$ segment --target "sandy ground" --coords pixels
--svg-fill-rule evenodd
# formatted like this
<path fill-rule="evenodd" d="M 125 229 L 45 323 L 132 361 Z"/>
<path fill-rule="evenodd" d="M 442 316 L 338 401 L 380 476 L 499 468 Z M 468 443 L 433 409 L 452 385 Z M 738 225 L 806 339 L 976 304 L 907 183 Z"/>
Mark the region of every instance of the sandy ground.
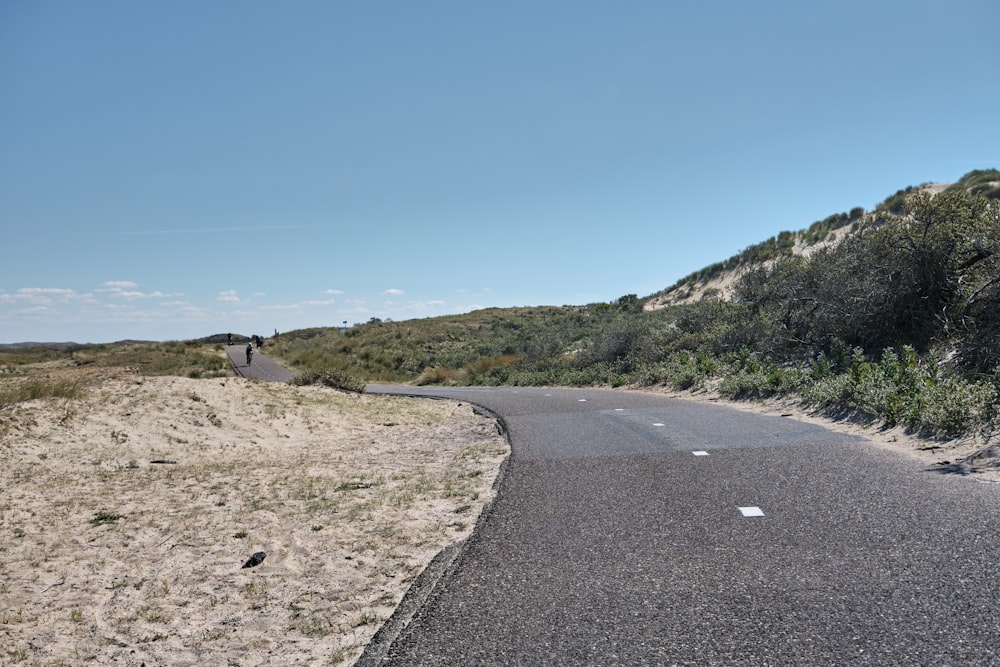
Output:
<path fill-rule="evenodd" d="M 207 380 L 132 377 L 106 380 L 83 399 L 33 401 L 0 411 L 0 665 L 344 665 L 353 662 L 423 568 L 442 549 L 465 538 L 493 493 L 492 486 L 509 448 L 493 420 L 473 414 L 470 406 L 452 402 L 353 395 L 322 388 L 267 384 L 236 378 Z M 258 551 L 267 555 L 258 566 L 242 567 Z"/>

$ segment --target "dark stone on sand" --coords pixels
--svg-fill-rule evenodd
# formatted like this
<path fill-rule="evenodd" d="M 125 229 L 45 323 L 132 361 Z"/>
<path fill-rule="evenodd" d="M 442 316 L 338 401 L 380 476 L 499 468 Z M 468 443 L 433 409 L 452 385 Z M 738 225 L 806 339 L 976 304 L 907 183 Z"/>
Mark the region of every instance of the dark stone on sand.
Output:
<path fill-rule="evenodd" d="M 266 556 L 266 552 L 256 552 L 246 561 L 242 567 L 242 569 L 255 567 L 263 562 Z"/>

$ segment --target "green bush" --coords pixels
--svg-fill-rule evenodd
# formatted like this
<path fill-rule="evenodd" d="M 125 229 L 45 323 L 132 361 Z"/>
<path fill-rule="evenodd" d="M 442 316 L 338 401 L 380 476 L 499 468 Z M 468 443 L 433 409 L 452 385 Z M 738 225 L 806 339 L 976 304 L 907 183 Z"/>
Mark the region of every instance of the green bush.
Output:
<path fill-rule="evenodd" d="M 766 376 L 750 370 L 740 370 L 723 378 L 718 387 L 719 394 L 724 397 L 735 400 L 758 399 L 769 397 L 775 394 Z"/>
<path fill-rule="evenodd" d="M 828 412 L 854 407 L 853 395 L 854 391 L 854 383 L 852 377 L 846 373 L 835 375 L 830 375 L 820 378 L 805 386 L 802 391 L 802 400 L 805 405 L 816 407 L 823 411 Z"/>
<path fill-rule="evenodd" d="M 880 361 L 876 363 L 857 360 L 850 371 L 854 382 L 854 401 L 859 409 L 884 421 L 889 425 L 912 422 L 919 410 L 921 399 L 921 388 L 925 379 L 925 372 L 918 366 L 916 353 L 912 347 L 905 346 L 901 356 L 891 349 L 884 350 Z"/>
<path fill-rule="evenodd" d="M 912 427 L 916 430 L 928 435 L 943 437 L 953 437 L 976 431 L 995 419 L 998 399 L 996 387 L 983 382 L 967 382 L 951 376 L 929 385 L 924 392 L 922 410 L 914 416 Z"/>
<path fill-rule="evenodd" d="M 752 400 L 778 396 L 787 396 L 800 390 L 804 384 L 806 375 L 802 370 L 789 366 L 778 366 L 768 362 L 761 363 L 754 357 L 749 357 L 741 368 L 725 374 L 718 387 L 719 394 L 735 400 L 748 399 Z"/>

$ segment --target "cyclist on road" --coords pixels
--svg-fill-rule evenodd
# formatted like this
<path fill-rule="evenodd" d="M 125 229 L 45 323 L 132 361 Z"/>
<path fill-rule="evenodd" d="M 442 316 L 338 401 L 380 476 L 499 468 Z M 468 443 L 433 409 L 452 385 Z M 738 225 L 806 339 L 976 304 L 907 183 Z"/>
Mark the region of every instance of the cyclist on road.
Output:
<path fill-rule="evenodd" d="M 246 349 L 246 358 L 247 366 L 250 366 L 251 364 L 253 352 L 253 344 L 248 342 Z"/>

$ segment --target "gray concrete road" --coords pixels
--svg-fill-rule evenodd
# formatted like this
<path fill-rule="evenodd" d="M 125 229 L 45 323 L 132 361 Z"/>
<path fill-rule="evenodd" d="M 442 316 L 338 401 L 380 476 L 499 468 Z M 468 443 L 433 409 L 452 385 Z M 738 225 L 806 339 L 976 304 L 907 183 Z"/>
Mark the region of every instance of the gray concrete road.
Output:
<path fill-rule="evenodd" d="M 369 392 L 439 395 L 480 405 L 500 416 L 514 447 L 496 499 L 454 559 L 430 567 L 357 665 L 1000 665 L 1000 573 L 1000 487 L 933 471 L 916 460 L 814 425 L 638 392 L 531 388 L 428 388 L 369 386 Z"/>
<path fill-rule="evenodd" d="M 225 346 L 234 372 L 240 376 L 264 381 L 281 382 L 288 382 L 295 376 L 271 359 L 265 356 L 260 350 L 254 349 L 250 364 L 247 363 L 245 352 L 246 344 Z"/>

